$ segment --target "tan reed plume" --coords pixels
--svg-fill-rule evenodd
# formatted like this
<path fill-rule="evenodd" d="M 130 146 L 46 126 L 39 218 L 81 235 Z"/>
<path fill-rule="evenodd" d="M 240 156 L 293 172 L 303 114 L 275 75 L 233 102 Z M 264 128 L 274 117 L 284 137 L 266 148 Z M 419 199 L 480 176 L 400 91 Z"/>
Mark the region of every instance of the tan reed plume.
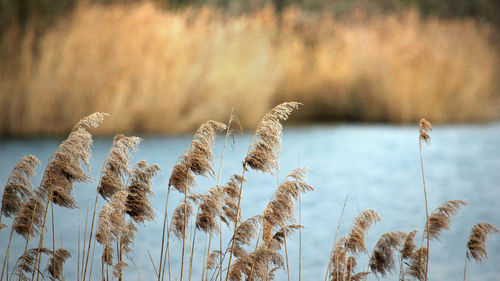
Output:
<path fill-rule="evenodd" d="M 477 262 L 477 263 L 481 263 L 485 257 L 487 260 L 488 256 L 486 247 L 487 235 L 491 234 L 500 233 L 499 229 L 497 229 L 494 225 L 485 222 L 481 222 L 476 224 L 471 230 L 468 242 L 467 243 L 467 251 L 466 255 L 469 262 L 471 259 Z"/>
<path fill-rule="evenodd" d="M 190 219 L 188 218 L 193 215 L 193 209 L 190 202 L 188 200 L 186 205 L 183 201 L 176 207 L 172 216 L 172 219 L 170 229 L 177 238 L 182 239 L 183 239 L 184 228 L 185 226 L 185 221 Z"/>
<path fill-rule="evenodd" d="M 377 242 L 371 256 L 369 260 L 369 267 L 372 272 L 376 275 L 381 274 L 379 275 L 385 276 L 392 273 L 396 269 L 396 265 L 394 259 L 394 251 L 398 250 L 399 246 L 400 248 L 404 242 L 406 234 L 400 231 L 390 231 L 382 235 Z"/>
<path fill-rule="evenodd" d="M 460 200 L 451 200 L 446 202 L 442 205 L 435 209 L 432 213 L 429 218 L 428 228 L 426 231 L 431 239 L 439 239 L 441 235 L 443 230 L 449 230 L 451 223 L 451 216 L 456 215 L 462 206 L 467 205 L 466 201 Z"/>
<path fill-rule="evenodd" d="M 91 154 L 92 138 L 91 134 L 87 130 L 88 127 L 97 127 L 104 119 L 109 114 L 99 113 L 94 113 L 80 120 L 75 126 L 69 135 L 67 139 L 63 141 L 52 155 L 44 173 L 41 184 L 41 190 L 44 191 L 45 198 L 50 198 L 53 203 L 63 207 L 72 208 L 76 208 L 76 202 L 72 194 L 74 182 L 86 182 L 90 180 L 90 177 L 82 167 L 82 164 L 88 171 L 90 167 L 89 159 Z"/>
<path fill-rule="evenodd" d="M 43 223 L 44 209 L 42 201 L 38 198 L 41 198 L 40 192 L 38 190 L 23 203 L 20 210 L 18 214 L 14 219 L 13 225 L 13 229 L 20 235 L 27 239 L 34 237 L 40 233 Z"/>
<path fill-rule="evenodd" d="M 83 274 L 83 280 L 85 281 L 86 274 L 89 256 L 90 256 L 90 248 L 92 244 L 96 211 L 97 211 L 97 203 L 100 194 L 105 200 L 108 200 L 117 192 L 123 188 L 126 177 L 130 176 L 129 161 L 131 151 L 135 151 L 140 142 L 140 138 L 136 137 L 127 137 L 122 134 L 118 134 L 114 137 L 112 146 L 103 165 L 94 203 L 90 234 L 87 249 L 86 259 L 84 259 Z M 108 245 L 103 242 L 99 243 L 103 245 Z"/>
<path fill-rule="evenodd" d="M 60 248 L 55 251 L 54 255 L 52 255 L 47 265 L 47 270 L 52 278 L 52 280 L 64 280 L 63 271 L 63 266 L 66 260 L 71 257 L 71 254 L 66 249 Z"/>
<path fill-rule="evenodd" d="M 408 275 L 413 277 L 419 280 L 420 281 L 425 280 L 427 275 L 427 268 L 426 264 L 427 264 L 426 260 L 428 255 L 427 250 L 427 248 L 423 247 L 421 247 L 413 252 L 408 266 L 405 271 L 404 276 Z"/>
<path fill-rule="evenodd" d="M 466 245 L 467 247 L 464 264 L 464 276 L 463 280 L 466 281 L 466 273 L 467 261 L 471 261 L 471 259 L 481 264 L 486 257 L 487 260 L 488 256 L 486 245 L 487 235 L 491 234 L 500 233 L 500 232 L 494 225 L 485 222 L 481 222 L 476 224 L 471 230 L 468 241 Z"/>
<path fill-rule="evenodd" d="M 348 251 L 356 255 L 361 252 L 367 252 L 365 241 L 365 237 L 371 226 L 373 224 L 381 220 L 380 216 L 376 211 L 372 210 L 365 210 L 358 214 L 355 218 L 350 232 L 347 236 L 345 243 L 345 246 Z"/>
<path fill-rule="evenodd" d="M 214 234 L 217 229 L 217 218 L 222 217 L 222 200 L 224 193 L 223 186 L 214 186 L 208 190 L 206 194 L 201 195 L 201 201 L 199 205 L 199 212 L 196 219 L 196 228 L 210 234 Z"/>
<path fill-rule="evenodd" d="M 399 280 L 404 280 L 404 261 L 410 259 L 416 247 L 416 244 L 414 243 L 414 239 L 418 231 L 419 230 L 414 230 L 409 233 L 405 235 L 402 247 L 400 250 L 400 267 Z"/>
<path fill-rule="evenodd" d="M 297 108 L 302 104 L 297 102 L 286 102 L 277 106 L 265 115 L 257 127 L 253 141 L 251 144 L 244 163 L 253 169 L 274 175 L 273 170 L 279 170 L 278 160 L 278 156 L 281 150 L 281 142 L 282 128 L 281 121 L 287 120 L 292 111 Z"/>
<path fill-rule="evenodd" d="M 222 205 L 223 214 L 221 217 L 224 223 L 229 226 L 231 222 L 235 223 L 238 209 L 238 196 L 240 192 L 240 185 L 244 179 L 239 175 L 234 174 L 226 184 L 223 189 L 223 207 Z"/>
<path fill-rule="evenodd" d="M 30 277 L 24 274 L 31 274 L 38 269 L 36 269 L 36 258 L 39 253 L 44 254 L 48 256 L 52 255 L 52 251 L 46 248 L 33 248 L 26 251 L 24 255 L 19 258 L 17 264 L 17 271 L 16 273 L 20 280 L 24 281 L 27 280 L 31 280 Z"/>
<path fill-rule="evenodd" d="M 114 138 L 112 147 L 109 152 L 102 169 L 100 181 L 99 180 L 98 192 L 104 199 L 108 200 L 115 193 L 123 188 L 125 180 L 130 175 L 129 166 L 129 162 L 131 151 L 136 151 L 141 139 L 137 137 L 127 137 L 121 134 L 117 134 Z"/>
<path fill-rule="evenodd" d="M 414 239 L 418 230 L 414 230 L 412 231 L 406 235 L 404 240 L 402 249 L 401 250 L 401 255 L 402 259 L 409 259 L 411 256 L 413 252 L 416 247 L 415 242 L 414 244 Z"/>
<path fill-rule="evenodd" d="M 279 186 L 270 202 L 265 206 L 263 217 L 263 239 L 265 242 L 270 241 L 274 227 L 279 226 L 284 226 L 293 221 L 294 219 L 294 200 L 298 200 L 299 195 L 308 191 L 313 191 L 314 189 L 303 180 L 306 172 L 306 168 L 298 168 L 293 170 Z"/>
<path fill-rule="evenodd" d="M 35 174 L 34 169 L 41 164 L 36 157 L 31 155 L 27 155 L 20 159 L 19 161 L 13 169 L 4 188 L 0 218 L 0 224 L 2 216 L 9 217 L 16 216 L 20 211 L 23 201 L 32 194 L 32 186 L 30 180 Z"/>
<path fill-rule="evenodd" d="M 430 141 L 430 139 L 429 132 L 432 131 L 432 126 L 430 122 L 425 119 L 421 119 L 419 123 L 419 130 L 420 134 L 419 139 L 420 146 L 424 143 L 429 143 Z"/>
<path fill-rule="evenodd" d="M 40 163 L 38 159 L 30 154 L 20 159 L 12 171 L 4 188 L 2 199 L 2 204 L 0 214 L 0 230 L 7 226 L 1 222 L 2 216 L 10 217 L 18 215 L 23 205 L 31 195 L 33 196 L 32 186 L 30 180 L 35 174 L 34 170 Z M 34 209 L 29 209 L 35 206 L 27 206 L 27 208 L 23 210 L 23 216 L 15 221 L 14 223 L 19 232 L 21 231 L 19 223 L 23 220 L 25 221 L 21 223 L 27 225 L 23 231 L 28 236 L 30 220 L 33 216 Z M 11 246 L 12 238 L 15 227 L 13 226 L 10 233 L 8 244 L 4 259 L 0 280 L 3 280 L 4 273 L 6 265 L 9 259 L 9 255 Z M 30 210 L 32 216 L 29 216 Z"/>
<path fill-rule="evenodd" d="M 128 195 L 125 202 L 126 212 L 136 223 L 142 223 L 146 221 L 152 221 L 155 216 L 154 210 L 149 200 L 148 196 L 153 196 L 153 193 L 151 189 L 152 179 L 160 171 L 160 167 L 157 164 L 147 165 L 146 161 L 142 160 L 137 163 L 132 173 L 127 187 Z"/>
<path fill-rule="evenodd" d="M 345 236 L 336 241 L 335 243 L 333 251 L 330 256 L 329 267 L 330 268 L 329 275 L 329 280 L 338 281 L 343 280 L 343 275 L 345 264 L 347 257 L 347 250 L 345 246 L 346 242 L 346 238 Z"/>

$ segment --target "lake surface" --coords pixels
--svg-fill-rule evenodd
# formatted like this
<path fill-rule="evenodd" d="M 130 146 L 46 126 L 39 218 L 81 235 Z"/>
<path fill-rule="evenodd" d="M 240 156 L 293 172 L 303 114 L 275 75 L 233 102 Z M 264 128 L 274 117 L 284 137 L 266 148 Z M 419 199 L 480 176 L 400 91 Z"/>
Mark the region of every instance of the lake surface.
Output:
<path fill-rule="evenodd" d="M 283 137 L 283 147 L 280 159 L 281 170 L 279 175 L 282 180 L 290 170 L 300 166 L 308 166 L 307 182 L 317 190 L 302 196 L 302 223 L 306 227 L 302 232 L 302 280 L 323 280 L 330 251 L 345 198 L 349 197 L 341 225 L 340 236 L 348 232 L 353 218 L 362 210 L 375 209 L 383 220 L 372 227 L 367 237 L 367 246 L 370 252 L 381 234 L 393 230 L 408 232 L 414 229 L 420 230 L 415 241 L 419 244 L 425 224 L 425 210 L 418 147 L 418 128 L 414 126 L 356 125 L 317 125 L 304 127 L 285 127 Z M 430 280 L 462 280 L 466 241 L 474 223 L 486 221 L 500 227 L 500 123 L 479 125 L 436 126 L 431 134 L 433 144 L 424 147 L 424 161 L 429 200 L 431 210 L 448 200 L 461 199 L 469 203 L 458 215 L 453 217 L 451 230 L 444 232 L 441 241 L 432 241 L 430 248 Z M 163 171 L 154 179 L 153 189 L 155 193 L 153 201 L 157 214 L 156 222 L 139 225 L 132 256 L 134 260 L 126 270 L 125 280 L 138 280 L 140 270 L 141 280 L 154 280 L 154 273 L 147 253 L 148 249 L 157 264 L 159 258 L 164 204 L 170 172 L 180 154 L 189 147 L 192 135 L 180 136 L 145 136 L 138 152 L 133 154 L 134 161 L 143 160 L 160 165 Z M 74 192 L 81 209 L 69 210 L 55 207 L 56 241 L 60 241 L 74 255 L 65 265 L 66 280 L 76 280 L 78 244 L 78 220 L 81 215 L 82 235 L 89 198 L 95 198 L 97 180 L 89 184 L 78 184 Z M 17 160 L 28 153 L 41 159 L 42 167 L 38 167 L 34 185 L 38 184 L 48 159 L 62 139 L 0 140 L 0 183 L 4 184 Z M 249 171 L 243 192 L 242 213 L 244 218 L 261 213 L 276 188 L 276 178 L 259 172 Z M 488 239 L 489 260 L 481 264 L 467 264 L 468 280 L 500 280 L 500 235 L 490 235 Z M 248 133 L 236 138 L 234 144 L 226 150 L 222 173 L 224 183 L 234 173 L 241 174 L 242 164 L 252 134 Z M 95 138 L 91 171 L 94 178 L 98 178 L 100 170 L 112 142 L 112 138 Z M 194 259 L 193 280 L 200 280 L 205 237 L 198 233 Z M 298 232 L 288 242 L 292 280 L 298 280 Z M 173 277 L 178 277 L 181 242 L 174 238 L 172 247 Z M 92 276 L 92 280 L 100 280 L 100 258 L 103 248 L 96 246 L 95 253 L 96 259 Z M 24 240 L 15 235 L 11 265 L 24 249 Z M 203 192 L 216 183 L 216 179 L 197 178 L 197 192 Z M 3 260 L 8 238 L 8 229 L 0 233 L 0 255 Z M 182 197 L 173 191 L 169 208 L 170 215 Z M 221 155 L 223 139 L 218 137 L 215 152 L 217 164 Z M 360 255 L 357 270 L 361 271 L 367 267 L 367 255 Z M 279 271 L 276 280 L 287 280 L 285 273 Z M 51 248 L 51 232 L 44 246 Z M 226 240 L 230 235 L 226 229 L 223 236 Z M 397 280 L 397 273 L 386 280 Z M 11 220 L 1 219 L 10 225 Z M 377 280 L 373 275 L 368 280 Z"/>

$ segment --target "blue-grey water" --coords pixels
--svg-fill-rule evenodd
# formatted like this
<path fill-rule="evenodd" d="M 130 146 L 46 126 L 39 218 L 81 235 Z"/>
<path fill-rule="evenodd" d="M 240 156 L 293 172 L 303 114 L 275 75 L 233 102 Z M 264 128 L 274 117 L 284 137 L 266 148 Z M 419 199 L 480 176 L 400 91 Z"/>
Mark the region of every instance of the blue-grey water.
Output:
<path fill-rule="evenodd" d="M 302 196 L 302 223 L 306 227 L 302 232 L 302 280 L 323 280 L 330 251 L 345 198 L 349 197 L 340 230 L 340 236 L 348 232 L 352 220 L 359 211 L 373 209 L 380 213 L 383 221 L 373 226 L 367 237 L 367 245 L 370 252 L 381 234 L 393 230 L 410 231 L 414 229 L 420 230 L 415 241 L 419 244 L 425 223 L 425 208 L 418 147 L 418 129 L 414 126 L 360 125 L 318 125 L 303 127 L 285 127 L 279 174 L 281 180 L 292 169 L 301 166 L 308 167 L 307 181 L 317 190 Z M 463 199 L 469 203 L 457 216 L 452 217 L 452 227 L 442 235 L 441 241 L 432 241 L 430 248 L 430 280 L 462 280 L 466 241 L 474 223 L 486 221 L 500 227 L 500 123 L 480 125 L 435 126 L 431 135 L 433 144 L 424 147 L 424 164 L 431 210 L 448 200 Z M 153 189 L 156 195 L 152 200 L 157 213 L 156 221 L 139 226 L 135 244 L 125 272 L 125 280 L 148 280 L 155 280 L 154 272 L 146 250 L 149 250 L 156 264 L 159 258 L 164 204 L 170 172 L 177 158 L 190 145 L 191 135 L 181 136 L 145 136 L 138 152 L 133 154 L 134 161 L 143 160 L 160 165 L 163 171 L 154 179 Z M 83 239 L 88 200 L 95 197 L 97 181 L 89 184 L 77 184 L 74 193 L 81 209 L 70 210 L 55 207 L 56 237 L 57 247 L 62 243 L 73 255 L 63 268 L 67 280 L 76 280 L 78 252 L 78 224 L 81 219 L 81 235 Z M 38 156 L 42 163 L 33 182 L 38 184 L 45 164 L 62 139 L 0 140 L 0 182 L 4 184 L 18 159 L 27 154 Z M 242 211 L 244 218 L 261 213 L 276 188 L 276 178 L 259 172 L 249 171 L 243 192 Z M 500 235 L 489 235 L 487 245 L 490 259 L 481 264 L 467 264 L 468 280 L 500 280 Z M 221 178 L 225 181 L 234 173 L 240 173 L 251 135 L 247 133 L 236 138 L 234 143 L 226 151 Z M 97 179 L 111 142 L 112 138 L 95 138 L 90 172 Z M 288 240 L 291 280 L 298 280 L 298 233 Z M 200 280 L 205 236 L 197 233 L 192 280 Z M 172 273 L 174 280 L 178 280 L 180 264 L 180 241 L 172 239 Z M 95 258 L 91 280 L 100 280 L 100 257 L 103 249 L 98 245 L 95 249 Z M 14 234 L 11 268 L 24 247 L 24 240 Z M 203 192 L 215 184 L 216 180 L 197 177 L 197 192 Z M 3 259 L 7 244 L 9 231 L 4 229 L 0 234 L 0 255 Z M 182 197 L 174 191 L 170 199 L 169 214 Z M 357 271 L 367 270 L 367 256 L 361 254 Z M 217 164 L 220 158 L 223 139 L 218 137 L 215 152 Z M 52 248 L 52 235 L 49 228 L 44 246 Z M 276 274 L 276 280 L 288 280 L 282 270 Z M 226 228 L 223 235 L 226 246 L 229 233 Z M 397 280 L 397 273 L 386 280 Z M 1 221 L 10 224 L 11 220 L 5 218 Z M 368 280 L 377 280 L 373 275 Z M 35 247 L 36 240 L 29 245 Z"/>

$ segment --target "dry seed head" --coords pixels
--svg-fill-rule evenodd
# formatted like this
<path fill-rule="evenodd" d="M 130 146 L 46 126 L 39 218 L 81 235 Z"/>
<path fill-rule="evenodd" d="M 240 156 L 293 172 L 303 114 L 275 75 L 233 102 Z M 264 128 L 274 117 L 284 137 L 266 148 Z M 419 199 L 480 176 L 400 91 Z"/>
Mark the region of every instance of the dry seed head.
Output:
<path fill-rule="evenodd" d="M 366 210 L 358 214 L 354 220 L 352 228 L 350 232 L 347 237 L 345 244 L 347 250 L 354 254 L 358 254 L 360 252 L 367 252 L 365 244 L 365 235 L 369 230 L 372 224 L 377 223 L 381 219 L 379 215 L 376 211 L 372 210 Z"/>
<path fill-rule="evenodd" d="M 297 108 L 302 104 L 295 102 L 286 102 L 277 106 L 265 115 L 256 130 L 253 142 L 250 144 L 250 148 L 245 160 L 246 164 L 253 169 L 261 171 L 273 175 L 273 170 L 279 170 L 278 161 L 278 157 L 281 150 L 281 143 L 282 127 L 281 122 L 287 119 L 293 110 Z"/>
<path fill-rule="evenodd" d="M 30 180 L 35 174 L 34 169 L 41 164 L 36 157 L 31 155 L 27 155 L 20 159 L 12 171 L 6 185 L 5 184 L 2 200 L 1 215 L 8 217 L 16 216 L 20 210 L 23 201 L 32 194 L 32 186 Z"/>
<path fill-rule="evenodd" d="M 429 217 L 428 230 L 429 230 L 427 233 L 427 227 L 425 233 L 428 234 L 431 239 L 439 239 L 441 235 L 443 230 L 449 230 L 451 223 L 451 216 L 456 215 L 462 206 L 467 205 L 466 201 L 460 200 L 451 200 L 446 202 L 433 211 Z"/>
<path fill-rule="evenodd" d="M 31 280 L 31 276 L 27 276 L 23 274 L 28 273 L 26 274 L 31 275 L 35 269 L 35 263 L 36 257 L 38 253 L 48 255 L 46 256 L 52 255 L 52 251 L 46 248 L 41 247 L 43 248 L 37 249 L 39 248 L 32 248 L 27 250 L 25 255 L 20 256 L 17 262 L 17 267 L 18 269 L 17 274 L 20 280 Z M 24 257 L 24 262 L 23 260 Z"/>
<path fill-rule="evenodd" d="M 414 252 L 411 257 L 410 262 L 408 266 L 405 271 L 404 276 L 408 275 L 413 277 L 419 280 L 420 281 L 424 280 L 427 275 L 426 272 L 427 249 L 428 248 L 422 247 L 421 247 Z"/>
<path fill-rule="evenodd" d="M 224 193 L 223 187 L 219 186 L 215 186 L 208 190 L 207 194 L 201 195 L 199 209 L 200 211 L 196 219 L 196 227 L 201 230 L 207 233 L 214 233 L 217 228 L 217 223 L 216 219 L 222 216 L 222 201 Z"/>
<path fill-rule="evenodd" d="M 104 163 L 98 188 L 100 194 L 105 200 L 109 200 L 113 194 L 123 188 L 125 179 L 130 174 L 129 169 L 129 160 L 131 151 L 136 151 L 141 139 L 137 137 L 127 137 L 121 134 L 117 134 L 114 138 L 113 144 Z"/>
<path fill-rule="evenodd" d="M 294 220 L 294 200 L 298 200 L 299 194 L 314 190 L 314 188 L 304 182 L 305 168 L 299 168 L 293 170 L 290 175 L 288 175 L 286 179 L 278 188 L 274 194 L 272 199 L 266 206 L 264 212 L 264 224 L 263 233 L 264 241 L 270 241 L 274 227 L 279 226 L 283 226 Z"/>
<path fill-rule="evenodd" d="M 415 237 L 418 230 L 413 230 L 413 231 L 407 234 L 404 241 L 402 250 L 401 251 L 401 255 L 403 259 L 409 259 L 411 256 L 416 246 L 414 242 L 414 237 Z"/>
<path fill-rule="evenodd" d="M 392 231 L 383 234 L 379 239 L 376 244 L 369 261 L 369 266 L 371 271 L 377 275 L 380 274 L 384 276 L 393 272 L 396 268 L 394 257 L 394 251 L 401 247 L 404 241 L 402 240 L 405 238 L 406 234 L 400 231 Z"/>
<path fill-rule="evenodd" d="M 419 125 L 419 133 L 420 131 L 419 142 L 419 143 L 421 147 L 423 142 L 424 144 L 424 142 L 428 144 L 430 143 L 430 139 L 429 132 L 432 131 L 432 126 L 430 122 L 429 122 L 425 119 L 421 119 Z"/>
<path fill-rule="evenodd" d="M 492 234 L 499 233 L 499 230 L 493 225 L 489 223 L 482 222 L 475 225 L 471 230 L 468 242 L 467 243 L 467 251 L 466 255 L 468 260 L 472 259 L 481 264 L 485 257 L 487 260 L 488 256 L 486 245 L 487 235 Z"/>
<path fill-rule="evenodd" d="M 193 212 L 191 204 L 187 200 L 187 204 L 186 206 L 183 202 L 178 205 L 174 211 L 170 228 L 172 232 L 173 230 L 174 235 L 180 239 L 183 239 L 184 225 L 185 221 L 189 221 L 190 216 L 194 213 Z"/>
<path fill-rule="evenodd" d="M 113 267 L 113 276 L 117 278 L 123 275 L 123 270 L 129 265 L 124 261 L 118 261 Z"/>
<path fill-rule="evenodd" d="M 146 162 L 143 160 L 138 162 L 132 173 L 127 189 L 128 193 L 125 204 L 126 208 L 126 213 L 137 223 L 141 223 L 154 220 L 155 214 L 154 210 L 147 196 L 152 197 L 154 194 L 151 189 L 152 179 L 160 170 L 159 166 L 155 164 L 148 166 Z"/>
<path fill-rule="evenodd" d="M 24 201 L 18 214 L 14 219 L 13 225 L 13 229 L 20 235 L 27 239 L 30 237 L 35 237 L 40 231 L 42 227 L 45 211 L 44 207 L 42 203 L 37 195 L 40 192 L 35 192 L 31 197 Z"/>
<path fill-rule="evenodd" d="M 63 266 L 66 260 L 71 257 L 71 256 L 70 252 L 65 249 L 61 248 L 55 251 L 55 252 L 50 258 L 46 269 L 49 273 L 52 278 L 52 280 L 62 280 L 64 279 L 63 272 Z"/>

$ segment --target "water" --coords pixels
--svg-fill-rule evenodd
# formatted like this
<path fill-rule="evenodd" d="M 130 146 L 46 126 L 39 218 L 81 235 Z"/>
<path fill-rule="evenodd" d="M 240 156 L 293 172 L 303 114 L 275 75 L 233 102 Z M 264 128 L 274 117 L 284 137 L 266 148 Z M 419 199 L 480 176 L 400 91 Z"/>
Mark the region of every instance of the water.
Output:
<path fill-rule="evenodd" d="M 341 236 L 348 232 L 352 220 L 359 211 L 372 208 L 381 214 L 382 221 L 372 227 L 367 238 L 367 246 L 370 251 L 382 233 L 393 230 L 410 231 L 414 229 L 423 230 L 425 223 L 425 211 L 418 148 L 418 130 L 413 126 L 338 125 L 330 126 L 287 127 L 284 131 L 280 178 L 284 177 L 290 170 L 299 166 L 309 166 L 307 181 L 317 190 L 302 197 L 302 222 L 305 226 L 302 235 L 302 280 L 323 280 L 327 262 L 344 200 L 349 197 L 340 231 Z M 432 145 L 424 147 L 424 161 L 431 210 L 447 200 L 464 199 L 470 204 L 452 219 L 452 229 L 444 232 L 441 241 L 431 241 L 430 272 L 431 280 L 462 280 L 465 246 L 471 228 L 475 223 L 485 221 L 500 226 L 499 202 L 500 198 L 500 123 L 481 125 L 435 126 L 432 136 Z M 154 280 L 154 273 L 147 253 L 148 249 L 157 264 L 160 251 L 162 219 L 169 175 L 177 158 L 190 144 L 191 136 L 162 137 L 145 136 L 138 152 L 134 154 L 134 161 L 143 159 L 150 163 L 156 163 L 162 167 L 161 173 L 154 180 L 155 197 L 153 201 L 157 214 L 156 222 L 140 225 L 131 257 L 135 259 L 126 270 L 125 280 L 139 280 L 139 266 L 142 280 Z M 81 215 L 82 233 L 89 198 L 94 198 L 97 183 L 78 184 L 74 192 L 81 209 L 69 210 L 55 207 L 57 247 L 61 242 L 73 255 L 64 268 L 66 280 L 76 280 L 78 220 Z M 17 160 L 28 153 L 39 157 L 43 165 L 62 139 L 31 139 L 27 140 L 0 140 L 0 181 L 4 184 Z M 244 218 L 260 213 L 276 188 L 276 178 L 252 170 L 247 175 L 248 182 L 244 186 L 242 205 Z M 500 280 L 500 235 L 490 235 L 487 244 L 490 259 L 481 264 L 468 264 L 468 280 Z M 248 147 L 251 135 L 247 134 L 236 138 L 235 143 L 226 152 L 222 173 L 224 182 L 234 173 L 241 173 L 241 164 Z M 94 177 L 98 177 L 103 161 L 112 142 L 111 138 L 96 138 L 90 170 Z M 298 233 L 288 241 L 290 268 L 293 280 L 298 280 Z M 200 280 L 205 237 L 198 233 L 194 260 L 193 280 Z M 177 278 L 180 266 L 180 242 L 174 238 L 172 248 L 173 276 Z M 97 245 L 92 280 L 100 280 L 100 257 L 103 249 Z M 215 179 L 198 178 L 197 192 L 203 192 L 215 183 Z M 12 257 L 18 257 L 22 252 L 25 241 L 15 235 Z M 0 257 L 4 256 L 9 230 L 4 230 L 0 235 Z M 170 207 L 170 214 L 182 197 L 173 191 Z M 367 265 L 366 255 L 361 255 L 357 270 L 362 271 Z M 215 154 L 219 160 L 223 139 L 219 137 Z M 45 246 L 52 248 L 52 235 L 49 231 Z M 276 280 L 287 280 L 283 271 L 278 271 Z M 39 167 L 35 183 L 39 182 L 43 169 Z M 415 240 L 420 245 L 421 231 Z M 222 236 L 227 239 L 230 235 L 226 230 Z M 386 279 L 396 281 L 397 274 Z M 377 280 L 372 276 L 368 280 Z"/>

